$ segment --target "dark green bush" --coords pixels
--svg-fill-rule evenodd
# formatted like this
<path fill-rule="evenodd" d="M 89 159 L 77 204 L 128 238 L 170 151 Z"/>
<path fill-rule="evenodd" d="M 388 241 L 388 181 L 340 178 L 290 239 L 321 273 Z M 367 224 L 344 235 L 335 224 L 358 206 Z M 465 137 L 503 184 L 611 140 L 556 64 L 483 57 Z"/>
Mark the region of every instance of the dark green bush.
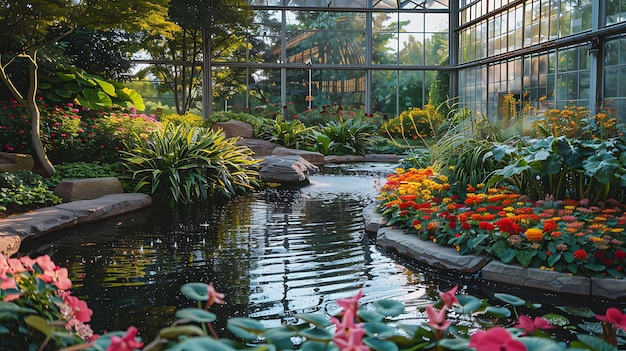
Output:
<path fill-rule="evenodd" d="M 14 173 L 4 172 L 0 172 L 0 212 L 7 212 L 11 213 L 31 209 L 42 206 L 47 206 L 61 203 L 61 199 L 54 194 L 44 186 L 43 179 L 40 175 L 25 170 Z"/>
<path fill-rule="evenodd" d="M 180 125 L 166 124 L 162 130 L 151 134 L 147 139 L 140 139 L 139 143 L 123 152 L 123 178 L 134 184 L 134 191 L 145 192 L 155 197 L 157 201 L 166 201 L 172 206 L 177 203 L 187 204 L 199 200 L 204 200 L 220 194 L 228 197 L 253 188 L 258 185 L 257 172 L 250 167 L 257 162 L 252 157 L 252 151 L 248 148 L 235 145 L 236 138 L 226 138 L 223 132 L 205 128 Z"/>

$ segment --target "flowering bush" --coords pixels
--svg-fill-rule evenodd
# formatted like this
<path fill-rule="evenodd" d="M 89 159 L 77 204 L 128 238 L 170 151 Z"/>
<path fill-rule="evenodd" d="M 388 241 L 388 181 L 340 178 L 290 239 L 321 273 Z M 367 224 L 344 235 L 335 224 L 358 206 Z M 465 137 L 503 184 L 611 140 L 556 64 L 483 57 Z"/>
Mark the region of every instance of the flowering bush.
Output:
<path fill-rule="evenodd" d="M 603 110 L 592 116 L 585 107 L 566 106 L 562 109 L 550 109 L 543 112 L 543 118 L 540 119 L 533 123 L 534 131 L 530 131 L 538 137 L 552 136 L 555 137 L 564 136 L 568 138 L 579 139 L 596 139 L 605 140 L 623 135 L 624 127 L 614 115 L 614 111 L 607 109 Z"/>
<path fill-rule="evenodd" d="M 32 259 L 28 257 L 16 258 L 7 258 L 0 253 L 0 324 L 0 350 L 54 350 L 67 346 L 81 344 L 93 338 L 93 332 L 87 323 L 91 318 L 92 312 L 87 306 L 85 302 L 71 295 L 70 289 L 72 284 L 69 278 L 67 269 L 59 267 L 46 255 Z"/>
<path fill-rule="evenodd" d="M 626 316 L 618 308 L 609 308 L 604 315 L 595 315 L 602 325 L 603 336 L 580 335 L 566 348 L 565 343 L 555 341 L 544 331 L 555 328 L 549 321 L 564 321 L 564 316 L 553 314 L 533 317 L 519 314 L 518 308 L 537 309 L 542 307 L 509 294 L 495 294 L 493 298 L 502 304 L 496 307 L 471 295 L 457 295 L 457 287 L 439 293 L 439 299 L 418 309 L 422 321 L 416 324 L 399 321 L 395 318 L 406 312 L 403 304 L 393 300 L 380 300 L 367 305 L 360 305 L 361 290 L 354 296 L 336 301 L 343 311 L 333 316 L 317 314 L 296 314 L 299 323 L 268 329 L 261 322 L 247 318 L 229 318 L 227 328 L 237 339 L 231 340 L 220 337 L 211 324 L 218 317 L 208 310 L 213 304 L 225 304 L 225 295 L 216 291 L 212 283 L 189 282 L 181 287 L 181 294 L 196 302 L 197 306 L 178 310 L 175 314 L 177 320 L 170 326 L 164 327 L 152 342 L 146 344 L 139 337 L 137 328 L 131 326 L 124 332 L 117 331 L 98 336 L 88 326 L 92 313 L 85 302 L 70 294 L 71 282 L 68 278 L 66 269 L 56 266 L 48 256 L 13 258 L 0 256 L 0 344 L 2 350 L 82 350 L 129 351 L 140 349 L 145 351 L 162 350 L 269 350 L 392 351 L 401 349 L 420 350 L 474 350 L 478 351 L 509 350 L 616 350 L 619 329 L 626 329 Z"/>
<path fill-rule="evenodd" d="M 98 111 L 77 107 L 70 103 L 58 106 L 49 106 L 42 103 L 40 107 L 42 124 L 41 129 L 42 142 L 50 160 L 54 163 L 82 161 L 92 161 L 113 162 L 117 161 L 119 155 L 118 151 L 124 148 L 125 142 L 132 142 L 137 135 L 145 135 L 160 128 L 160 124 L 152 117 L 137 113 L 134 109 Z M 0 151 L 26 153 L 32 153 L 31 146 L 31 119 L 24 107 L 12 100 L 3 103 L 0 112 Z"/>
<path fill-rule="evenodd" d="M 385 123 L 381 128 L 380 133 L 383 135 L 388 135 L 392 138 L 398 138 L 418 140 L 417 139 L 423 140 L 424 138 L 435 137 L 436 130 L 443 121 L 443 116 L 439 114 L 434 106 L 430 105 L 426 105 L 424 109 L 417 108 L 413 108 L 402 112 L 399 116 L 392 119 Z"/>
<path fill-rule="evenodd" d="M 485 189 L 483 185 L 468 186 L 463 196 L 453 195 L 446 177 L 439 175 L 431 168 L 421 169 L 400 169 L 388 177 L 379 194 L 379 210 L 388 218 L 390 224 L 419 235 L 422 239 L 453 247 L 461 254 L 471 253 L 492 255 L 505 263 L 517 263 L 524 267 L 534 267 L 566 273 L 620 278 L 624 277 L 623 267 L 626 260 L 626 249 L 623 239 L 623 233 L 626 226 L 626 206 L 616 201 L 608 201 L 596 206 L 591 206 L 588 200 L 555 200 L 549 197 L 545 200 L 533 201 L 505 187 Z"/>

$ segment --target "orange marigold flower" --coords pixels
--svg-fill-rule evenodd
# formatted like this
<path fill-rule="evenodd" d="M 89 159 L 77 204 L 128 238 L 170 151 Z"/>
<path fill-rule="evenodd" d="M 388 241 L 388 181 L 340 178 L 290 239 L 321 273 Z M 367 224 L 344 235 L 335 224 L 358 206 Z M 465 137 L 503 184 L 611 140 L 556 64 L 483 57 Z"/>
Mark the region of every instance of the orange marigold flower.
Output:
<path fill-rule="evenodd" d="M 544 238 L 544 233 L 542 229 L 536 228 L 529 228 L 524 233 L 528 241 L 540 241 Z"/>
<path fill-rule="evenodd" d="M 554 231 L 559 228 L 558 224 L 554 221 L 550 220 L 548 220 L 544 222 L 543 229 L 546 232 L 550 233 Z"/>

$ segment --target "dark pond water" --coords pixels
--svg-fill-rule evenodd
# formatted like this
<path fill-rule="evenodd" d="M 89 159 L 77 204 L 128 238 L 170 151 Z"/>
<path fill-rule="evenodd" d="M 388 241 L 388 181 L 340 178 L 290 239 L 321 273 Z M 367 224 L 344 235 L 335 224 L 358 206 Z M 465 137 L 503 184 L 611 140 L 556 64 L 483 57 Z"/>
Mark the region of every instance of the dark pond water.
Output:
<path fill-rule="evenodd" d="M 21 254 L 50 254 L 56 263 L 70 270 L 74 294 L 87 301 L 94 314 L 91 324 L 95 331 L 124 330 L 131 325 L 137 326 L 144 338 L 151 339 L 159 329 L 173 322 L 175 309 L 191 306 L 192 302 L 180 294 L 179 287 L 188 282 L 213 282 L 218 291 L 225 293 L 227 303 L 211 310 L 220 316 L 216 326 L 223 330 L 227 317 L 246 316 L 256 318 L 269 327 L 296 322 L 295 313 L 320 312 L 332 314 L 339 310 L 334 300 L 352 296 L 361 288 L 364 293 L 363 303 L 391 297 L 407 305 L 405 320 L 423 320 L 424 316 L 417 311 L 417 307 L 436 298 L 438 290 L 446 290 L 461 283 L 461 291 L 479 296 L 500 288 L 481 283 L 478 277 L 458 277 L 416 266 L 380 249 L 364 233 L 363 208 L 373 202 L 377 193 L 376 186 L 382 184 L 386 175 L 396 167 L 392 164 L 353 164 L 325 167 L 322 174 L 312 176 L 310 185 L 296 189 L 266 188 L 221 204 L 205 204 L 174 213 L 155 207 L 96 223 L 74 227 L 23 244 Z M 549 294 L 539 294 L 536 298 L 562 299 Z"/>

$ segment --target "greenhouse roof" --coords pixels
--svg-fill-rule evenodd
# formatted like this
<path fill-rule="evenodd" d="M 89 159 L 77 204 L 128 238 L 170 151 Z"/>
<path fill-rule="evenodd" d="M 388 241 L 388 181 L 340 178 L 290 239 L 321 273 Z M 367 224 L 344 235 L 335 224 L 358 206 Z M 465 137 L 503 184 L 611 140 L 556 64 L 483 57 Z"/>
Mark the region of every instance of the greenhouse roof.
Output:
<path fill-rule="evenodd" d="M 295 7 L 318 8 L 362 8 L 395 9 L 448 9 L 449 4 L 449 0 L 249 0 L 250 5 L 254 6 L 271 7 Z"/>

